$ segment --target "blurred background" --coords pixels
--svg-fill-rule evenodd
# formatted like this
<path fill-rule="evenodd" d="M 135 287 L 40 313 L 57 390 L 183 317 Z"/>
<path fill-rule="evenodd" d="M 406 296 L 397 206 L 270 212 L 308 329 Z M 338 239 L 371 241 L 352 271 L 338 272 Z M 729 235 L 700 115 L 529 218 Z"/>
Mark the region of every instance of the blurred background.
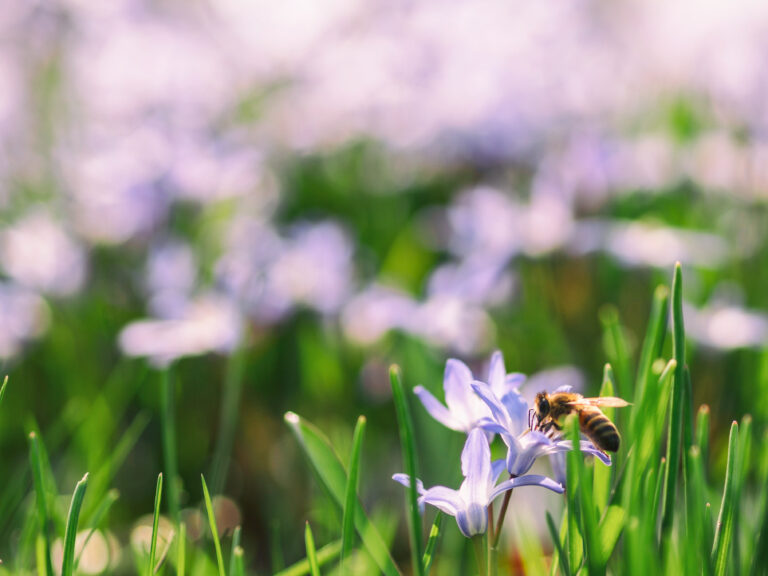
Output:
<path fill-rule="evenodd" d="M 346 460 L 357 414 L 369 417 L 361 483 L 362 497 L 384 532 L 396 536 L 396 554 L 406 558 L 401 490 L 389 477 L 402 469 L 386 367 L 400 364 L 407 388 L 422 384 L 439 395 L 446 358 L 461 357 L 480 375 L 492 350 L 503 350 L 508 370 L 538 375 L 536 386 L 569 383 L 596 395 L 606 355 L 602 331 L 619 315 L 630 351 L 638 352 L 654 287 L 670 281 L 674 261 L 682 261 L 694 402 L 713 406 L 712 474 L 722 475 L 725 429 L 748 411 L 761 431 L 768 422 L 768 7 L 758 0 L 528 2 L 515 0 L 447 1 L 263 0 L 35 0 L 5 4 L 0 16 L 0 357 L 10 380 L 0 419 L 0 559 L 34 557 L 25 539 L 31 489 L 25 431 L 40 429 L 62 495 L 88 470 L 100 472 L 91 499 L 114 486 L 121 494 L 100 537 L 110 555 L 91 572 L 130 573 L 131 543 L 151 510 L 156 476 L 163 466 L 158 394 L 163 366 L 174 365 L 180 474 L 190 523 L 200 502 L 199 473 L 218 468 L 219 510 L 225 528 L 241 523 L 248 564 L 265 573 L 303 558 L 302 522 L 309 517 L 320 545 L 337 538 L 340 517 L 317 486 L 282 418 L 291 409 L 321 426 Z M 443 430 L 414 403 L 424 482 L 456 485 L 462 435 Z M 619 386 L 628 391 L 634 367 L 618 367 Z M 453 525 L 443 546 L 461 539 Z M 460 560 L 440 571 L 462 573 Z"/>

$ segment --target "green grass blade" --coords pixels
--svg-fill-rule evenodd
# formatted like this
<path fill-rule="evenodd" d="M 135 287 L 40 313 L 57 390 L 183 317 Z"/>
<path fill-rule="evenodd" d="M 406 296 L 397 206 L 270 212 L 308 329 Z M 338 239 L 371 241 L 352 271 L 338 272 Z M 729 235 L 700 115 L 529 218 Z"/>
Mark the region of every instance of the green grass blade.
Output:
<path fill-rule="evenodd" d="M 176 526 L 179 522 L 180 499 L 178 481 L 178 465 L 176 431 L 175 396 L 175 382 L 172 367 L 170 365 L 162 371 L 161 394 L 161 408 L 162 412 L 161 423 L 165 473 L 167 480 L 168 503 L 170 516 Z"/>
<path fill-rule="evenodd" d="M 656 288 L 652 302 L 649 322 L 647 327 L 638 365 L 634 402 L 638 406 L 643 406 L 648 387 L 652 380 L 652 365 L 657 358 L 661 357 L 667 328 L 668 301 L 669 291 L 666 286 L 661 285 Z M 633 412 L 631 428 L 634 429 L 637 412 Z"/>
<path fill-rule="evenodd" d="M 347 481 L 347 476 L 342 463 L 331 444 L 319 430 L 308 422 L 291 411 L 285 414 L 285 420 L 296 438 L 309 461 L 321 484 L 328 492 L 340 510 L 343 506 Z M 383 573 L 389 576 L 400 576 L 401 574 L 390 554 L 387 545 L 376 528 L 371 522 L 358 500 L 355 516 L 355 527 L 369 553 Z"/>
<path fill-rule="evenodd" d="M 3 381 L 2 386 L 0 386 L 0 404 L 1 404 L 5 394 L 7 385 L 8 383 L 8 377 L 6 374 Z"/>
<path fill-rule="evenodd" d="M 176 566 L 177 576 L 185 576 L 186 558 L 186 524 L 182 521 L 179 526 L 179 536 L 177 540 L 177 562 Z"/>
<path fill-rule="evenodd" d="M 438 511 L 432 525 L 422 561 L 425 576 L 429 574 L 434 557 L 434 555 L 439 538 L 441 534 L 441 527 L 443 515 L 442 511 Z"/>
<path fill-rule="evenodd" d="M 680 465 L 684 391 L 685 381 L 685 336 L 683 320 L 682 297 L 682 271 L 680 263 L 676 263 L 672 288 L 673 355 L 676 361 L 670 410 L 667 446 L 667 465 L 665 474 L 664 493 L 664 503 L 662 517 L 662 532 L 668 534 L 672 529 L 675 507 L 678 471 Z"/>
<path fill-rule="evenodd" d="M 78 567 L 80 559 L 90 540 L 113 504 L 116 502 L 119 497 L 119 492 L 113 489 L 108 492 L 96 510 L 90 523 L 91 524 L 91 528 L 82 545 L 75 561 L 75 570 Z"/>
<path fill-rule="evenodd" d="M 690 472 L 689 477 L 689 493 L 690 497 L 687 503 L 687 513 L 689 517 L 689 530 L 687 534 L 689 565 L 693 566 L 693 571 L 707 575 L 711 573 L 710 554 L 712 542 L 708 540 L 705 528 L 705 509 L 702 503 L 706 501 L 706 487 L 704 479 L 700 447 L 695 445 L 688 450 L 687 457 L 687 467 Z"/>
<path fill-rule="evenodd" d="M 710 409 L 708 405 L 704 404 L 699 407 L 696 422 L 696 445 L 698 446 L 701 456 L 702 462 L 704 463 L 708 462 L 709 446 L 710 418 Z"/>
<path fill-rule="evenodd" d="M 570 576 L 571 573 L 567 555 L 562 545 L 557 529 L 549 512 L 546 512 L 546 521 L 557 555 L 563 576 Z"/>
<path fill-rule="evenodd" d="M 340 553 L 342 544 L 341 539 L 340 540 L 330 543 L 316 551 L 316 557 L 320 567 L 332 561 L 338 557 Z M 310 573 L 309 561 L 305 559 L 275 574 L 274 576 L 303 576 Z"/>
<path fill-rule="evenodd" d="M 416 451 L 415 441 L 410 413 L 398 366 L 391 366 L 390 371 L 390 378 L 397 417 L 403 457 L 404 471 L 410 478 L 410 485 L 407 490 L 409 535 L 410 539 L 412 564 L 414 575 L 423 576 L 423 566 L 421 562 L 422 550 L 421 518 L 418 505 Z"/>
<path fill-rule="evenodd" d="M 598 576 L 605 573 L 605 567 L 602 561 L 602 557 L 596 512 L 593 500 L 593 492 L 588 479 L 588 475 L 583 456 L 580 449 L 580 435 L 578 419 L 575 415 L 570 415 L 566 424 L 567 434 L 573 445 L 573 449 L 567 452 L 567 467 L 575 469 L 578 480 L 578 493 L 574 503 L 579 506 L 579 511 L 586 554 L 585 558 L 588 567 L 588 571 L 591 576 Z M 567 488 L 569 492 L 573 491 L 569 480 Z"/>
<path fill-rule="evenodd" d="M 71 502 L 69 510 L 65 534 L 61 576 L 72 576 L 74 572 L 75 547 L 79 517 L 88 482 L 88 473 L 77 483 Z"/>
<path fill-rule="evenodd" d="M 229 357 L 224 381 L 218 435 L 210 472 L 211 488 L 214 494 L 223 493 L 228 473 L 232 449 L 239 420 L 239 409 L 245 370 L 246 346 L 239 346 Z"/>
<path fill-rule="evenodd" d="M 30 464 L 32 469 L 34 485 L 36 496 L 37 512 L 39 519 L 40 532 L 44 542 L 44 552 L 45 572 L 46 576 L 53 576 L 53 566 L 51 556 L 50 520 L 48 515 L 45 485 L 43 475 L 43 467 L 41 450 L 38 437 L 34 431 L 29 434 L 30 450 Z"/>
<path fill-rule="evenodd" d="M 756 533 L 757 535 L 751 564 L 750 575 L 755 576 L 768 565 L 768 491 L 762 490 L 759 504 L 757 521 L 758 521 Z M 763 435 L 761 446 L 762 446 L 762 451 L 760 464 L 758 468 L 758 486 L 768 486 L 768 430 L 766 430 Z"/>
<path fill-rule="evenodd" d="M 741 508 L 739 504 L 742 500 L 743 490 L 749 468 L 752 446 L 752 419 L 750 415 L 746 415 L 742 418 L 739 430 L 739 440 L 737 452 L 736 468 L 734 474 L 733 505 L 733 536 L 732 541 L 733 561 L 734 565 L 733 570 L 735 574 L 739 574 L 742 568 L 741 551 Z"/>
<path fill-rule="evenodd" d="M 617 505 L 612 505 L 607 508 L 604 515 L 599 524 L 599 530 L 601 561 L 603 565 L 607 564 L 618 542 L 626 522 L 626 513 L 623 508 Z"/>
<path fill-rule="evenodd" d="M 311 576 L 320 576 L 320 570 L 318 561 L 316 555 L 314 540 L 309 522 L 305 522 L 305 540 L 307 559 L 309 563 Z"/>
<path fill-rule="evenodd" d="M 201 479 L 203 490 L 205 504 L 210 528 L 215 548 L 216 553 L 219 576 L 226 576 L 226 575 L 220 541 L 213 508 L 208 488 L 204 477 L 201 473 Z"/>
<path fill-rule="evenodd" d="M 599 514 L 602 514 L 608 503 L 610 495 L 613 466 L 606 466 L 595 462 L 593 488 L 594 493 L 593 500 Z M 613 371 L 610 364 L 605 364 L 603 379 L 599 396 L 614 396 L 614 378 Z M 614 408 L 603 408 L 602 410 L 609 419 L 614 420 Z"/>
<path fill-rule="evenodd" d="M 354 520 L 358 499 L 357 493 L 359 480 L 360 459 L 366 422 L 365 417 L 361 415 L 358 419 L 353 436 L 353 446 L 350 461 L 345 494 L 345 501 L 343 514 L 342 531 L 342 549 L 340 559 L 343 574 L 344 561 L 353 548 L 355 532 Z"/>
<path fill-rule="evenodd" d="M 714 566 L 714 572 L 716 576 L 722 576 L 726 573 L 728 556 L 733 534 L 733 496 L 737 462 L 739 428 L 737 422 L 732 423 L 729 439 L 728 455 L 725 480 L 720 512 L 718 518 L 714 539 L 712 553 L 712 559 Z"/>
<path fill-rule="evenodd" d="M 232 538 L 230 558 L 229 567 L 230 574 L 233 573 L 236 560 L 235 559 L 235 553 L 236 549 L 240 547 L 241 543 L 241 536 L 242 530 L 240 526 L 237 526 L 234 531 Z"/>
<path fill-rule="evenodd" d="M 630 362 L 630 354 L 623 327 L 620 322 L 619 313 L 615 306 L 609 305 L 602 308 L 599 315 L 603 328 L 603 340 L 605 353 L 610 362 L 615 368 L 617 376 L 615 382 L 617 395 L 621 395 L 624 390 L 629 390 L 631 377 Z"/>
<path fill-rule="evenodd" d="M 666 458 L 662 457 L 659 466 L 659 473 L 656 479 L 656 485 L 653 494 L 653 504 L 649 515 L 651 519 L 649 522 L 652 526 L 654 533 L 662 512 L 663 502 L 662 503 L 664 481 L 666 474 L 666 469 L 668 464 Z M 661 543 L 661 534 L 658 535 L 657 543 Z"/>
<path fill-rule="evenodd" d="M 158 476 L 156 484 L 156 490 L 154 502 L 153 521 L 153 526 L 150 545 L 150 549 L 146 574 L 148 576 L 152 576 L 154 571 L 158 532 L 163 483 L 163 475 L 161 472 Z"/>
<path fill-rule="evenodd" d="M 244 549 L 239 545 L 233 548 L 233 562 L 231 570 L 231 576 L 245 576 L 244 559 Z"/>

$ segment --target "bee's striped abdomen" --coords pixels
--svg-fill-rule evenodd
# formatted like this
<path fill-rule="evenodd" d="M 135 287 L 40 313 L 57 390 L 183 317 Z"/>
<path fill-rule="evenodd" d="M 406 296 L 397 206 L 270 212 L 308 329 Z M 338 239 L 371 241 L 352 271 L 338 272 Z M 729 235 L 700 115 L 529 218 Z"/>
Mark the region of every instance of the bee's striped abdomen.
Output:
<path fill-rule="evenodd" d="M 617 452 L 620 445 L 620 437 L 616 427 L 598 408 L 590 408 L 586 409 L 582 409 L 579 414 L 579 421 L 581 430 L 589 437 L 596 446 L 602 450 L 612 452 Z"/>

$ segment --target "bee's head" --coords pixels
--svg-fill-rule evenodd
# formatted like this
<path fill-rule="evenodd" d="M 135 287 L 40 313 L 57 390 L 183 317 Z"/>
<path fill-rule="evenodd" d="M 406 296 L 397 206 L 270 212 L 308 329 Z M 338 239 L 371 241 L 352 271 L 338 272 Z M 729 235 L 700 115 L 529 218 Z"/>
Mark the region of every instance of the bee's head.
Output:
<path fill-rule="evenodd" d="M 535 408 L 537 416 L 539 420 L 544 419 L 549 414 L 550 410 L 549 395 L 545 392 L 541 392 L 537 394 L 535 401 Z"/>

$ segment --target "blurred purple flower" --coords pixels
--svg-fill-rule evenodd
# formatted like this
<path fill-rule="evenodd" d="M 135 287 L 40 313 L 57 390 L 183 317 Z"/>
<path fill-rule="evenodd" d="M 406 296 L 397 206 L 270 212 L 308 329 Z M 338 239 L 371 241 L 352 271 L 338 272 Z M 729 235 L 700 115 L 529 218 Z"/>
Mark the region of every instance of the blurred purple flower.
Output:
<path fill-rule="evenodd" d="M 414 387 L 414 391 L 430 415 L 448 428 L 468 433 L 482 421 L 490 418 L 491 412 L 482 400 L 475 393 L 472 387 L 474 379 L 470 369 L 458 359 L 449 359 L 446 364 L 444 378 L 445 405 L 439 402 L 428 390 L 421 386 Z M 487 386 L 501 397 L 513 399 L 508 393 L 523 382 L 525 378 L 522 374 L 506 374 L 502 353 L 498 351 L 492 355 L 489 366 Z"/>
<path fill-rule="evenodd" d="M 461 456 L 462 473 L 465 479 L 457 491 L 444 486 L 436 486 L 425 490 L 422 482 L 417 479 L 417 489 L 419 493 L 419 505 L 429 504 L 456 518 L 460 530 L 467 538 L 487 532 L 488 507 L 495 498 L 506 491 L 523 486 L 540 486 L 558 493 L 564 492 L 562 486 L 550 478 L 539 475 L 529 475 L 507 480 L 496 486 L 496 482 L 503 468 L 501 460 L 492 464 L 490 450 L 487 439 L 481 430 L 475 428 L 469 434 Z M 410 477 L 404 474 L 395 474 L 392 479 L 406 486 L 410 486 Z"/>

